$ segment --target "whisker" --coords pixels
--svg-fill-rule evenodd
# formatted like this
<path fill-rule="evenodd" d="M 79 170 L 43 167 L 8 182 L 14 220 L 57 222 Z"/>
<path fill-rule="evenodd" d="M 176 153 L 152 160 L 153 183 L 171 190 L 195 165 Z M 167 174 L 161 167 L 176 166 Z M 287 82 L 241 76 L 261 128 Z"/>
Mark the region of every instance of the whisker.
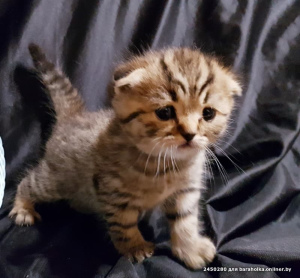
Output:
<path fill-rule="evenodd" d="M 173 159 L 174 161 L 173 154 L 173 146 L 171 146 L 171 161 L 174 175 L 175 173 L 175 167 L 174 163 Z"/>
<path fill-rule="evenodd" d="M 155 176 L 156 177 L 159 175 L 160 171 L 159 172 L 160 168 L 160 162 L 162 151 L 162 149 L 165 144 L 165 142 L 161 147 L 158 157 L 157 170 Z"/>
<path fill-rule="evenodd" d="M 222 143 L 230 147 L 238 153 L 243 156 L 244 156 L 240 151 L 231 144 L 226 141 L 225 138 L 223 141 L 222 138 L 219 138 L 217 143 Z M 228 154 L 233 157 L 235 157 L 231 154 Z M 215 145 L 219 146 L 216 144 L 215 144 Z"/>
<path fill-rule="evenodd" d="M 225 139 L 219 138 L 217 141 L 217 143 L 222 143 L 226 145 L 227 146 L 231 147 L 233 149 L 239 154 L 243 156 L 245 156 L 242 153 L 231 144 L 226 141 Z M 217 144 L 211 143 L 211 145 L 212 145 L 220 150 L 224 150 L 223 151 L 225 150 L 219 148 L 222 148 Z M 235 158 L 234 155 L 230 154 L 228 154 L 226 155 L 233 157 L 231 158 Z M 231 135 L 228 131 L 227 129 L 225 132 L 225 133 L 229 135 Z M 214 135 L 209 131 L 206 132 L 209 133 L 212 135 Z"/>
<path fill-rule="evenodd" d="M 215 144 L 212 145 L 217 148 L 219 150 L 220 150 L 221 153 L 234 165 L 237 170 L 243 172 L 241 173 L 247 174 L 244 170 L 235 163 L 226 153 L 223 149 Z"/>
<path fill-rule="evenodd" d="M 228 182 L 228 177 L 227 173 L 225 169 L 220 162 L 216 156 L 209 148 L 205 147 L 205 149 L 208 153 L 209 154 L 211 155 L 216 163 L 216 165 L 220 173 L 221 177 L 225 184 L 229 183 Z"/>
<path fill-rule="evenodd" d="M 176 161 L 175 157 L 173 157 L 174 159 L 174 163 L 178 173 L 179 172 L 180 172 L 179 168 Z M 176 148 L 175 146 L 175 150 L 176 152 Z"/>
<path fill-rule="evenodd" d="M 165 152 L 164 159 L 164 178 L 166 174 L 166 158 L 168 147 L 167 148 Z"/>
<path fill-rule="evenodd" d="M 213 184 L 215 184 L 215 182 L 212 168 L 211 167 L 211 163 L 209 157 L 209 156 L 205 151 L 205 169 L 207 169 L 209 174 L 209 179 L 211 183 L 211 179 L 213 180 Z"/>
<path fill-rule="evenodd" d="M 149 161 L 150 158 L 152 153 L 156 147 L 160 142 L 159 140 L 154 146 L 148 156 L 146 161 L 144 170 L 144 174 L 146 174 L 146 171 Z"/>
<path fill-rule="evenodd" d="M 171 161 L 171 151 L 170 149 L 168 156 L 167 155 L 168 159 L 167 160 L 168 171 L 171 175 L 170 159 Z M 169 150 L 169 148 L 166 149 Z"/>

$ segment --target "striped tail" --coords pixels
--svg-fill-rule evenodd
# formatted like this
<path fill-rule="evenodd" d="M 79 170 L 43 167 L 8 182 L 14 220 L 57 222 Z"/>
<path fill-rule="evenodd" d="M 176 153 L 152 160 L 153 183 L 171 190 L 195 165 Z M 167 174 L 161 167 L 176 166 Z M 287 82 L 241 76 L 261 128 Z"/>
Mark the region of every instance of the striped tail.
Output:
<path fill-rule="evenodd" d="M 49 62 L 40 47 L 34 44 L 30 44 L 28 48 L 33 60 L 34 65 L 38 72 L 40 76 L 41 80 L 48 90 L 52 99 L 56 113 L 58 119 L 62 117 L 68 117 L 81 112 L 83 110 L 84 106 L 82 99 L 78 93 L 77 89 L 75 89 L 68 78 L 58 69 L 57 69 L 53 63 Z"/>

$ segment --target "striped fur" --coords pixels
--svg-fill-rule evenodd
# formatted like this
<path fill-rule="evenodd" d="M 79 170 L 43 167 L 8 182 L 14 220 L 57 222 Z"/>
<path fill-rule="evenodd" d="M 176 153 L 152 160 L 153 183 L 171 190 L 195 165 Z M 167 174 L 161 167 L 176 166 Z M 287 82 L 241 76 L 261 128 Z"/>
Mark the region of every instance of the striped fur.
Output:
<path fill-rule="evenodd" d="M 27 175 L 19 184 L 13 209 L 10 214 L 19 225 L 32 225 L 40 216 L 34 209 L 34 203 L 51 202 L 63 199 L 68 200 L 71 206 L 78 210 L 100 214 L 106 221 L 110 236 L 117 250 L 132 260 L 140 261 L 152 255 L 155 245 L 144 240 L 138 228 L 138 218 L 141 212 L 161 205 L 170 223 L 172 252 L 192 268 L 200 268 L 212 260 L 215 254 L 215 247 L 210 240 L 200 235 L 201 230 L 198 221 L 198 204 L 202 187 L 201 178 L 205 161 L 205 148 L 217 140 L 226 129 L 227 121 L 234 103 L 233 95 L 240 94 L 240 87 L 231 71 L 223 67 L 213 58 L 205 56 L 198 51 L 183 48 L 179 49 L 169 49 L 158 52 L 149 52 L 120 65 L 115 72 L 115 92 L 112 100 L 113 108 L 92 113 L 84 109 L 82 100 L 76 90 L 62 72 L 54 67 L 37 46 L 31 44 L 29 48 L 35 65 L 53 100 L 57 116 L 57 121 L 52 135 L 47 143 L 45 155 L 36 167 L 28 171 Z M 156 110 L 171 106 L 176 115 L 169 119 L 159 119 Z M 215 117 L 206 121 L 202 114 L 205 106 L 215 110 Z"/>
<path fill-rule="evenodd" d="M 50 94 L 54 104 L 54 108 L 58 118 L 64 117 L 68 117 L 74 114 L 82 111 L 84 107 L 83 102 L 77 91 L 73 86 L 70 81 L 59 69 L 55 68 L 55 65 L 47 60 L 45 55 L 42 51 L 38 46 L 34 44 L 29 44 L 29 50 L 31 55 L 35 66 L 39 73 L 42 81 L 48 90 Z"/>

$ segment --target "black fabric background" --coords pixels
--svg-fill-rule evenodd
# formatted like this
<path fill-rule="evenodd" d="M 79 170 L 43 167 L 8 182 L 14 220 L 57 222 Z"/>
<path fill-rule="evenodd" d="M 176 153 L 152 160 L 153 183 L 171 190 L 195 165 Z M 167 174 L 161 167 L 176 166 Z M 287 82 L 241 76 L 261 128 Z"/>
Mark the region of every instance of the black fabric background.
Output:
<path fill-rule="evenodd" d="M 260 277 L 300 277 L 300 168 L 300 86 L 300 0 L 269 1 L 205 0 L 172 1 L 154 0 L 55 0 L 1 0 L 0 6 L 0 134 L 3 140 L 7 164 L 7 185 L 4 204 L 0 211 L 0 278 L 39 277 L 68 277 L 72 278 L 109 277 Z M 107 88 L 114 66 L 130 53 L 140 53 L 145 49 L 172 46 L 194 46 L 221 57 L 225 64 L 231 65 L 243 76 L 244 92 L 233 115 L 233 122 L 229 134 L 220 145 L 243 170 L 238 170 L 221 152 L 215 151 L 228 174 L 228 184 L 224 183 L 216 167 L 212 165 L 216 179 L 208 179 L 206 197 L 207 207 L 206 222 L 207 232 L 215 241 L 218 251 L 217 259 L 210 266 L 235 267 L 291 267 L 293 272 L 208 272 L 188 270 L 170 254 L 166 221 L 159 211 L 150 212 L 140 224 L 146 238 L 159 243 L 156 255 L 140 264 L 132 264 L 117 255 L 105 234 L 101 225 L 92 217 L 74 212 L 64 203 L 38 206 L 44 222 L 31 227 L 16 227 L 7 216 L 17 183 L 25 169 L 36 162 L 42 154 L 42 147 L 51 131 L 53 121 L 42 104 L 41 87 L 29 71 L 33 67 L 26 47 L 30 41 L 40 44 L 50 59 L 61 66 L 81 93 L 89 110 L 96 110 L 107 104 Z"/>

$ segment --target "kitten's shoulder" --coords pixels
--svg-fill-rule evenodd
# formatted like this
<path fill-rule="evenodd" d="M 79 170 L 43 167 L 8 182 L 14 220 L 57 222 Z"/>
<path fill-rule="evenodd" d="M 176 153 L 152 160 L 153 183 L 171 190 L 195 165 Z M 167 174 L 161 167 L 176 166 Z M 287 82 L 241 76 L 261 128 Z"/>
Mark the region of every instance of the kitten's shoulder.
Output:
<path fill-rule="evenodd" d="M 114 111 L 110 108 L 104 108 L 96 112 L 89 112 L 84 115 L 85 120 L 86 120 L 93 124 L 92 126 L 96 127 L 101 127 L 101 129 L 106 129 L 107 127 L 112 121 L 115 117 L 115 115 Z"/>

